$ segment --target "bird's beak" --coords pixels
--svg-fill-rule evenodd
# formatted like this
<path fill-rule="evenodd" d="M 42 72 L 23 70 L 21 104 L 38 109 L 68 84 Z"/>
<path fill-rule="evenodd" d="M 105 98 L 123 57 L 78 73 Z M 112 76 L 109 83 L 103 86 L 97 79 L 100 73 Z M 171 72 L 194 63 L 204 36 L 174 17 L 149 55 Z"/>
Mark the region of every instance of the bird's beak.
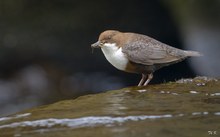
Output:
<path fill-rule="evenodd" d="M 101 46 L 100 47 L 100 42 L 98 41 L 90 46 L 92 47 L 90 48 L 100 48 Z"/>

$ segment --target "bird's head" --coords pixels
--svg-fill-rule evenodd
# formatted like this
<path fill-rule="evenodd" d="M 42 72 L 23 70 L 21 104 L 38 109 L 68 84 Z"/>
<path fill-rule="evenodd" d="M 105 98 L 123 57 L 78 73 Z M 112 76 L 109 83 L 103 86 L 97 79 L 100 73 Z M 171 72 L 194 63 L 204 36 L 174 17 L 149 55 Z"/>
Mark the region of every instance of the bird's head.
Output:
<path fill-rule="evenodd" d="M 97 42 L 91 45 L 92 48 L 101 48 L 105 46 L 110 44 L 114 44 L 119 45 L 121 38 L 123 34 L 124 33 L 114 30 L 107 30 L 103 32 L 99 35 L 99 38 Z"/>

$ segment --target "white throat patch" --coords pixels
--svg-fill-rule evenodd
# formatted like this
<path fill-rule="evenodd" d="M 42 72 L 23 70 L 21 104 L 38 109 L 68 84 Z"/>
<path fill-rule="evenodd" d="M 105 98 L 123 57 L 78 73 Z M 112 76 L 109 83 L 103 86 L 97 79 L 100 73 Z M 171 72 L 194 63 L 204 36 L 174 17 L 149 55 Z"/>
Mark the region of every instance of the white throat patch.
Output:
<path fill-rule="evenodd" d="M 117 43 L 105 43 L 101 48 L 102 51 L 107 60 L 115 67 L 120 70 L 125 70 L 126 67 L 128 62 L 129 62 L 126 56 L 122 51 L 122 48 L 121 47 L 117 47 L 116 44 Z"/>

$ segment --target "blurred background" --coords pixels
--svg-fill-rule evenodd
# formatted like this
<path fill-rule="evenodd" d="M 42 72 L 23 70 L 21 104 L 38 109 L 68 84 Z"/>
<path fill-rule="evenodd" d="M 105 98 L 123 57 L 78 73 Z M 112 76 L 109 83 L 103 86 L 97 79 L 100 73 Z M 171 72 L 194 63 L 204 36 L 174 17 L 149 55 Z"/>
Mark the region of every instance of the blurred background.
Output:
<path fill-rule="evenodd" d="M 114 29 L 127 32 L 136 32 L 150 36 L 160 41 L 175 47 L 185 49 L 195 50 L 203 53 L 203 57 L 188 59 L 182 62 L 162 69 L 156 72 L 151 84 L 173 81 L 182 78 L 193 77 L 197 75 L 202 75 L 216 77 L 220 76 L 219 52 L 220 48 L 220 0 L 127 0 L 125 1 L 115 0 L 108 1 L 102 0 L 2 0 L 0 2 L 0 109 L 0 116 L 11 114 L 32 107 L 47 104 L 66 99 L 72 99 L 82 95 L 94 93 L 136 85 L 140 81 L 141 76 L 134 74 L 125 73 L 117 70 L 107 62 L 101 51 L 97 49 L 92 55 L 90 45 L 97 41 L 100 32 L 109 29 Z"/>

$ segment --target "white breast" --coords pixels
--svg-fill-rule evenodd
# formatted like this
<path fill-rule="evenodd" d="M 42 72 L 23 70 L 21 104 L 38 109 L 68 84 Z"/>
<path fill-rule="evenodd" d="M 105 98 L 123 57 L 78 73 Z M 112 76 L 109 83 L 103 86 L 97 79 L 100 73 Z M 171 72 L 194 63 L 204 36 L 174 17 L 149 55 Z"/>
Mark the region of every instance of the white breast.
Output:
<path fill-rule="evenodd" d="M 118 48 L 115 43 L 105 43 L 102 47 L 102 49 L 101 47 L 103 53 L 108 61 L 115 67 L 120 70 L 125 70 L 126 66 L 128 62 L 128 59 L 127 59 L 125 54 L 122 52 L 122 48 L 120 48 L 122 47 Z"/>

